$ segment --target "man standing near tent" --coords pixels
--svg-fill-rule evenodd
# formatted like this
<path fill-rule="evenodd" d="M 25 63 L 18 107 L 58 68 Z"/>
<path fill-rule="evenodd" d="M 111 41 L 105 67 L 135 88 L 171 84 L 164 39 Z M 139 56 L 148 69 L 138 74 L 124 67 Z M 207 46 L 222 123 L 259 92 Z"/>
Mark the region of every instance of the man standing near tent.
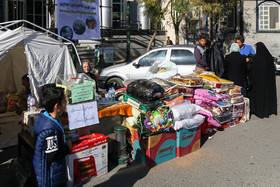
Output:
<path fill-rule="evenodd" d="M 27 110 L 27 99 L 29 94 L 31 94 L 30 84 L 28 74 L 24 74 L 26 75 L 22 76 L 21 80 L 22 84 L 23 87 L 24 85 L 24 90 L 20 90 L 17 95 L 18 95 L 19 98 L 18 105 L 16 105 L 16 113 L 20 115 L 21 115 L 22 111 Z"/>
<path fill-rule="evenodd" d="M 22 86 L 23 86 L 25 87 L 24 94 L 18 96 L 21 98 L 23 98 L 27 99 L 28 95 L 31 94 L 30 84 L 28 74 L 24 74 L 26 75 L 22 76 L 21 80 L 22 82 Z"/>

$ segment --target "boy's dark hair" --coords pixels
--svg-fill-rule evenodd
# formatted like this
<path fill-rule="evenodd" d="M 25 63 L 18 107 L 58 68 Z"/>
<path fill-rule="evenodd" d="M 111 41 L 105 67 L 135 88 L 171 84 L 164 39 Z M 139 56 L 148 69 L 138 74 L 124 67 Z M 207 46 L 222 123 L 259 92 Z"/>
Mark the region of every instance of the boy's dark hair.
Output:
<path fill-rule="evenodd" d="M 29 82 L 29 79 L 28 74 L 24 74 L 26 75 L 23 75 L 21 79 L 26 81 Z"/>
<path fill-rule="evenodd" d="M 201 34 L 200 36 L 199 34 L 199 40 L 204 39 L 206 39 L 206 35 L 205 34 Z"/>
<path fill-rule="evenodd" d="M 54 111 L 54 105 L 58 103 L 60 105 L 65 96 L 64 95 L 64 89 L 59 87 L 49 87 L 44 90 L 42 94 L 42 105 L 49 113 Z"/>
<path fill-rule="evenodd" d="M 243 36 L 239 35 L 241 36 L 237 36 L 236 39 L 236 40 L 240 40 L 243 44 L 245 40 Z"/>

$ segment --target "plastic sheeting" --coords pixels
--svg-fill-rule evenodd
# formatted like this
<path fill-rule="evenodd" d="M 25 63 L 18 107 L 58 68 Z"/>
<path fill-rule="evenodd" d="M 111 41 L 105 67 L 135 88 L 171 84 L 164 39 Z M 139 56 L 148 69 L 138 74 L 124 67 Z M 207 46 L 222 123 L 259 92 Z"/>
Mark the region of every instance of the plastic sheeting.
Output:
<path fill-rule="evenodd" d="M 146 73 L 146 78 L 148 79 L 157 78 L 168 79 L 173 76 L 177 74 L 178 73 L 178 69 L 175 63 L 168 60 L 165 60 L 161 61 L 159 60 L 155 62 L 154 63 L 150 68 L 147 74 Z"/>
<path fill-rule="evenodd" d="M 40 32 L 28 29 L 23 27 L 12 30 L 8 30 L 0 35 L 0 85 L 1 91 L 8 92 L 15 92 L 21 88 L 21 77 L 28 72 L 30 81 L 30 86 L 33 94 L 39 101 L 39 95 L 38 91 L 40 86 L 51 83 L 55 83 L 57 75 L 61 75 L 76 74 L 76 70 L 73 64 L 70 54 L 66 45 L 54 39 L 49 37 L 45 34 Z"/>

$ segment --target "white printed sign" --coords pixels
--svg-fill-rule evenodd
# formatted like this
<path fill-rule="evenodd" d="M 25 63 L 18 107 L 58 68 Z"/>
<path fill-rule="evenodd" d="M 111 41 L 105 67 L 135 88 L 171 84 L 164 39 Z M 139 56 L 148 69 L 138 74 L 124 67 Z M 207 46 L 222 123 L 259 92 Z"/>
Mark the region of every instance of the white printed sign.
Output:
<path fill-rule="evenodd" d="M 88 126 L 99 123 L 99 120 L 97 106 L 97 102 L 95 101 L 91 102 L 83 103 L 72 105 L 67 105 L 67 109 L 69 121 L 69 128 L 70 130 Z"/>

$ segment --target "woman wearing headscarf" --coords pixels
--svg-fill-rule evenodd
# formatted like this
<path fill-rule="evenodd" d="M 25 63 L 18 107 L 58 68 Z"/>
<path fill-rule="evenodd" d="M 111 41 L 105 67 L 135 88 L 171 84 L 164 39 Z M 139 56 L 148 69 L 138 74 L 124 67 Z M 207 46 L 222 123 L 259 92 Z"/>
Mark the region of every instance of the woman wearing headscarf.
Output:
<path fill-rule="evenodd" d="M 223 77 L 225 71 L 224 64 L 224 58 L 222 50 L 223 46 L 222 42 L 221 41 L 217 41 L 215 42 L 214 42 L 209 51 L 209 55 L 207 55 L 207 63 L 210 71 L 214 72 L 218 77 Z"/>
<path fill-rule="evenodd" d="M 81 68 L 79 72 L 80 73 L 84 73 L 92 79 L 96 81 L 96 92 L 98 92 L 98 87 L 97 85 L 98 81 L 96 75 L 90 72 L 90 65 L 88 61 L 83 61 L 82 64 Z"/>
<path fill-rule="evenodd" d="M 242 92 L 243 96 L 246 96 L 246 78 L 247 74 L 246 63 L 246 57 L 240 54 L 240 49 L 238 45 L 239 44 L 233 43 L 230 48 L 230 54 L 226 55 L 225 60 L 225 64 L 227 71 L 226 70 L 226 75 L 227 79 L 233 81 L 235 85 L 241 86 L 242 88 Z"/>
<path fill-rule="evenodd" d="M 251 71 L 251 90 L 250 99 L 251 113 L 261 118 L 268 117 L 272 114 L 277 115 L 277 100 L 276 85 L 275 72 L 273 60 L 272 56 L 266 47 L 261 41 L 256 44 L 256 54 L 253 60 Z"/>

